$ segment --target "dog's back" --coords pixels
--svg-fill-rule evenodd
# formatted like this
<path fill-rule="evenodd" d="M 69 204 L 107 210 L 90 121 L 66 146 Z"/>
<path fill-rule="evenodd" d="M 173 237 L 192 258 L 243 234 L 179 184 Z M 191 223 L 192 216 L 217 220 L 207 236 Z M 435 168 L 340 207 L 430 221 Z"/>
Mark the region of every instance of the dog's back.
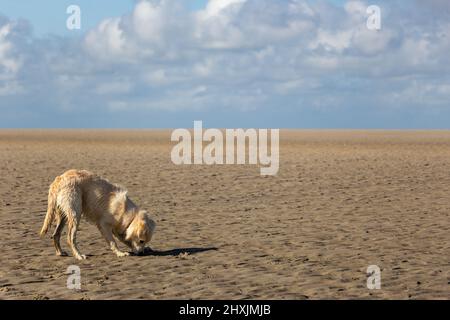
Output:
<path fill-rule="evenodd" d="M 96 222 L 100 217 L 98 214 L 108 211 L 112 197 L 118 193 L 126 193 L 126 190 L 119 186 L 115 185 L 93 173 L 85 170 L 70 170 L 55 178 L 49 189 L 47 214 L 40 234 L 42 236 L 46 234 L 51 226 L 59 208 L 64 208 L 66 200 L 75 197 L 79 197 L 81 208 L 85 217 L 92 222 Z"/>

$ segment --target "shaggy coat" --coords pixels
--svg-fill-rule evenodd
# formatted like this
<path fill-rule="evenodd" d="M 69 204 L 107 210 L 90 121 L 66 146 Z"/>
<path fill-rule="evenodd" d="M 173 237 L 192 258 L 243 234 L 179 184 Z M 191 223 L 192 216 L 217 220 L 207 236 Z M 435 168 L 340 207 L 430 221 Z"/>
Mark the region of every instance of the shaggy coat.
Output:
<path fill-rule="evenodd" d="M 155 223 L 144 210 L 140 210 L 129 198 L 125 189 L 106 180 L 88 171 L 82 170 L 70 170 L 55 178 L 49 189 L 47 214 L 40 235 L 43 236 L 47 233 L 53 222 L 56 222 L 56 227 L 52 236 L 57 255 L 67 255 L 61 250 L 60 241 L 61 232 L 67 222 L 68 228 L 67 240 L 75 258 L 80 259 L 86 259 L 86 256 L 81 254 L 77 246 L 76 235 L 82 214 L 90 222 L 96 225 L 113 252 L 120 257 L 129 255 L 129 253 L 120 251 L 115 241 L 114 236 L 129 247 L 136 253 L 142 252 L 152 237 L 155 229 Z"/>

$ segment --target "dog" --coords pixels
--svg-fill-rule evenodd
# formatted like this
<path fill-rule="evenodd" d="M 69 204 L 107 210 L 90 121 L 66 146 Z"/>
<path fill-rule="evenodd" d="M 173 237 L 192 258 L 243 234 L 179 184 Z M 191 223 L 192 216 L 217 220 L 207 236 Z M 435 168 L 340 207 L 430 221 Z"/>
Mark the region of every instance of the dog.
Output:
<path fill-rule="evenodd" d="M 113 236 L 132 249 L 135 254 L 139 254 L 143 252 L 147 243 L 152 239 L 156 225 L 145 210 L 140 210 L 129 198 L 126 189 L 88 171 L 84 170 L 70 170 L 55 178 L 50 186 L 48 196 L 48 207 L 43 226 L 40 232 L 41 238 L 46 234 L 54 221 L 56 221 L 56 227 L 52 236 L 57 256 L 63 256 L 68 255 L 61 250 L 60 239 L 61 233 L 66 223 L 68 224 L 67 240 L 75 258 L 79 260 L 87 259 L 85 255 L 81 254 L 77 246 L 76 236 L 82 214 L 90 222 L 96 225 L 112 251 L 119 257 L 127 256 L 131 253 L 120 251 Z"/>

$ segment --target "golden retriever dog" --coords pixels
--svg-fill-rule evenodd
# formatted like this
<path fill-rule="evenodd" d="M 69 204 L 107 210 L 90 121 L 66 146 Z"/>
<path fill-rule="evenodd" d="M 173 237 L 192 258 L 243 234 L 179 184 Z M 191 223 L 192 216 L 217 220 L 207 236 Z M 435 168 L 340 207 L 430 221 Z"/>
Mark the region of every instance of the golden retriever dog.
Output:
<path fill-rule="evenodd" d="M 82 170 L 70 170 L 56 178 L 49 188 L 48 201 L 48 209 L 42 229 L 40 233 L 41 237 L 46 234 L 54 221 L 56 221 L 56 227 L 52 236 L 57 255 L 62 256 L 67 254 L 61 250 L 60 241 L 61 232 L 67 222 L 68 226 L 67 240 L 75 258 L 81 260 L 87 257 L 81 254 L 77 246 L 76 236 L 82 214 L 89 221 L 96 225 L 112 250 L 119 257 L 128 256 L 129 252 L 120 251 L 114 239 L 113 235 L 130 248 L 137 254 L 143 252 L 147 243 L 151 240 L 155 229 L 155 223 L 144 210 L 140 210 L 129 198 L 125 189 L 106 180 L 88 171 Z"/>

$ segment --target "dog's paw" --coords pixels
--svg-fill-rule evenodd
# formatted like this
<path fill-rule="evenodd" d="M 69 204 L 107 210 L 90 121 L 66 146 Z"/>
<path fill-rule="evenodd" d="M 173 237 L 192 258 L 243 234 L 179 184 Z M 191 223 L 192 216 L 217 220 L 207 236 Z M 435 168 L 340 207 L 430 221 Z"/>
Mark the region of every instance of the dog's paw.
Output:
<path fill-rule="evenodd" d="M 123 257 L 128 256 L 131 254 L 128 252 L 116 252 L 117 257 Z"/>
<path fill-rule="evenodd" d="M 82 255 L 84 254 L 75 256 L 76 259 L 81 260 L 86 260 L 87 259 L 86 255 Z"/>
<path fill-rule="evenodd" d="M 63 251 L 61 252 L 57 252 L 56 255 L 59 256 L 64 257 L 69 255 L 65 252 Z"/>

